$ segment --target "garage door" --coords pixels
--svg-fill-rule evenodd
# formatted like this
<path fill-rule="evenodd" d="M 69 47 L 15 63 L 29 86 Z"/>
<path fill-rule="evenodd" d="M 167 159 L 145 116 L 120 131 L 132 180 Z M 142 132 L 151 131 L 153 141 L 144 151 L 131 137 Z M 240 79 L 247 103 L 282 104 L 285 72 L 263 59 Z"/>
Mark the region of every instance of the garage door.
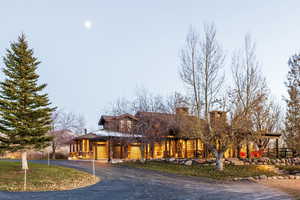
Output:
<path fill-rule="evenodd" d="M 108 158 L 108 154 L 106 145 L 98 145 L 97 148 L 97 159 L 106 159 Z"/>
<path fill-rule="evenodd" d="M 138 146 L 131 146 L 130 149 L 129 155 L 129 159 L 139 159 L 141 158 L 141 154 L 140 147 Z"/>

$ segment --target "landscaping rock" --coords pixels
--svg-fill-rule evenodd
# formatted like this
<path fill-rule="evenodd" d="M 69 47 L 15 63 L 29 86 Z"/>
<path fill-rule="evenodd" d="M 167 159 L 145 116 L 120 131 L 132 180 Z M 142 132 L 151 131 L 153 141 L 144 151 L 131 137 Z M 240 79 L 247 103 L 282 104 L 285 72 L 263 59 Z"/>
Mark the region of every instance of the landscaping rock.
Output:
<path fill-rule="evenodd" d="M 236 165 L 244 165 L 244 162 L 240 160 L 237 158 L 228 158 L 228 160 L 231 164 Z"/>
<path fill-rule="evenodd" d="M 248 177 L 244 179 L 246 179 L 246 180 L 250 181 L 254 181 L 256 180 L 252 177 Z"/>
<path fill-rule="evenodd" d="M 184 163 L 184 164 L 188 166 L 191 166 L 193 162 L 191 161 L 193 160 L 189 160 Z"/>
<path fill-rule="evenodd" d="M 262 180 L 267 179 L 267 176 L 265 175 L 260 175 L 259 178 L 260 179 Z"/>
<path fill-rule="evenodd" d="M 291 175 L 289 175 L 288 178 L 291 179 L 295 179 L 295 176 Z"/>

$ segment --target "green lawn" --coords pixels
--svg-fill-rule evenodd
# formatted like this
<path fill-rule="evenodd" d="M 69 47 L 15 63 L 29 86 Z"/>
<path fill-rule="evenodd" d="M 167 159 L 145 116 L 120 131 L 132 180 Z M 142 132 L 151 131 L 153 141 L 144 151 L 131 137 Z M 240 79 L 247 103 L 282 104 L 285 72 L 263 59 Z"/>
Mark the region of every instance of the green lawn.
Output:
<path fill-rule="evenodd" d="M 94 177 L 88 173 L 69 168 L 57 166 L 50 166 L 42 164 L 37 164 L 29 163 L 29 169 L 27 172 L 27 187 L 26 191 L 38 191 L 61 190 L 72 189 L 89 185 L 97 182 L 100 179 Z M 0 161 L 0 190 L 13 191 L 23 191 L 24 179 L 24 170 L 21 170 L 21 166 L 20 162 Z"/>
<path fill-rule="evenodd" d="M 239 177 L 241 178 L 246 177 L 264 175 L 269 176 L 278 175 L 272 170 L 263 166 L 246 165 L 244 166 L 225 166 L 224 171 L 220 172 L 221 171 L 216 171 L 214 166 L 205 166 L 195 165 L 189 166 L 173 164 L 174 163 L 168 163 L 153 161 L 149 161 L 144 164 L 137 162 L 128 162 L 120 164 L 121 165 L 131 167 L 147 169 L 176 174 L 191 176 L 204 177 L 219 180 L 231 180 L 232 178 Z"/>

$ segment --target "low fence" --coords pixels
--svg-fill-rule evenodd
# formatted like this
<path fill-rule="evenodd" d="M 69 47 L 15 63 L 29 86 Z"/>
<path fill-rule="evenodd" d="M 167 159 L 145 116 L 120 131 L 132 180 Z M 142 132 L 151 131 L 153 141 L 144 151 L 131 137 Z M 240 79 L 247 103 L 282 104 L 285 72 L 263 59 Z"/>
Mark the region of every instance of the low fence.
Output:
<path fill-rule="evenodd" d="M 269 149 L 266 149 L 263 155 L 263 157 L 276 158 L 292 158 L 297 156 L 297 152 L 295 150 L 288 148 L 271 148 L 273 149 L 267 148 Z"/>

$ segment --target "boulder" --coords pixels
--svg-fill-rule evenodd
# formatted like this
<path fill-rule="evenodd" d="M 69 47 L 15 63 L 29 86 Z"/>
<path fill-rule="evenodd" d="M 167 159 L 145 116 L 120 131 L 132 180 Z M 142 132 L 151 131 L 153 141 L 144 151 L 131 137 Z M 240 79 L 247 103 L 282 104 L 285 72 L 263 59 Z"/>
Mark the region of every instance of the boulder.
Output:
<path fill-rule="evenodd" d="M 237 158 L 228 158 L 228 160 L 231 164 L 236 165 L 244 165 L 244 162 L 240 160 Z"/>
<path fill-rule="evenodd" d="M 252 177 L 248 177 L 244 179 L 246 179 L 246 180 L 250 181 L 254 181 L 256 180 Z"/>
<path fill-rule="evenodd" d="M 199 164 L 205 164 L 206 162 L 206 160 L 204 159 L 197 159 L 199 160 L 194 160 Z"/>
<path fill-rule="evenodd" d="M 262 180 L 267 179 L 267 176 L 265 175 L 260 175 L 259 178 L 260 179 Z"/>
<path fill-rule="evenodd" d="M 193 162 L 192 160 L 189 160 L 184 163 L 184 164 L 188 166 L 191 166 Z"/>

